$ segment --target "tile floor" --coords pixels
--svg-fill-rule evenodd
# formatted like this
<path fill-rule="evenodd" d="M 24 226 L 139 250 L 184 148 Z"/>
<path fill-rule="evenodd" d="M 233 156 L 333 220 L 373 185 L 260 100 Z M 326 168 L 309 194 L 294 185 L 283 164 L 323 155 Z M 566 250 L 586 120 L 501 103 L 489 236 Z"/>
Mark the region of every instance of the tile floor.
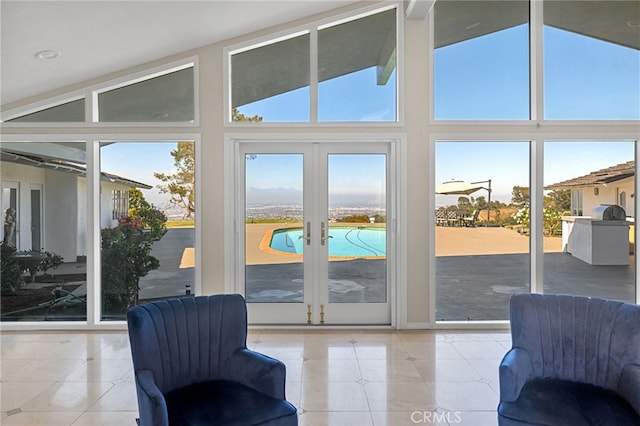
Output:
<path fill-rule="evenodd" d="M 254 330 L 249 332 L 248 347 L 281 360 L 287 365 L 287 398 L 298 407 L 300 425 L 347 425 L 351 426 L 382 425 L 495 425 L 498 399 L 498 363 L 511 344 L 508 332 L 362 331 L 280 331 Z M 4 332 L 1 337 L 1 366 L 0 377 L 1 409 L 0 423 L 4 425 L 91 426 L 95 425 L 134 426 L 137 406 L 128 339 L 126 332 L 46 332 Z"/>

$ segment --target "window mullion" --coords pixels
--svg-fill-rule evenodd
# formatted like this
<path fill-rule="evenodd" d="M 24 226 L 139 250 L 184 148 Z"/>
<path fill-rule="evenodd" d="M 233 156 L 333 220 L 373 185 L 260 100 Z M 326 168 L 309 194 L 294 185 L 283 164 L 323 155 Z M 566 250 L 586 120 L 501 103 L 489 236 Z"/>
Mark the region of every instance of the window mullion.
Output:
<path fill-rule="evenodd" d="M 318 123 L 318 31 L 316 27 L 310 29 L 310 83 L 310 123 Z"/>
<path fill-rule="evenodd" d="M 543 80 L 544 76 L 543 69 L 543 27 L 544 23 L 543 14 L 543 1 L 531 1 L 530 4 L 530 120 L 535 121 L 544 120 L 544 84 Z"/>

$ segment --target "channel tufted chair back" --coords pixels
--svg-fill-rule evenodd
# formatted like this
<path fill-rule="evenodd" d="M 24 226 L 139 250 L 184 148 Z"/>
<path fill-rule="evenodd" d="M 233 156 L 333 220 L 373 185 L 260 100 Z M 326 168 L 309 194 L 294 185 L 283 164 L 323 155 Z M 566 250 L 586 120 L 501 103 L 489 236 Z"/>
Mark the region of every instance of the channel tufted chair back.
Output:
<path fill-rule="evenodd" d="M 130 308 L 127 316 L 139 411 L 139 424 L 143 426 L 202 426 L 231 424 L 236 425 L 293 426 L 298 424 L 296 408 L 285 399 L 285 366 L 282 362 L 246 348 L 247 314 L 244 297 L 236 294 L 189 297 L 154 302 Z"/>
<path fill-rule="evenodd" d="M 552 378 L 587 383 L 617 391 L 622 370 L 628 364 L 640 364 L 640 311 L 639 306 L 601 299 L 560 295 L 520 294 L 512 297 L 511 312 L 513 346 L 525 349 L 531 356 L 534 377 Z"/>
<path fill-rule="evenodd" d="M 601 299 L 566 295 L 517 294 L 510 298 L 510 314 L 512 347 L 505 355 L 499 366 L 500 390 L 500 402 L 498 406 L 499 426 L 550 425 L 591 426 L 614 425 L 640 425 L 640 305 Z"/>
<path fill-rule="evenodd" d="M 246 311 L 242 297 L 238 295 L 222 295 L 214 297 L 188 297 L 157 302 L 139 306 L 131 310 L 129 317 L 130 327 L 145 330 L 145 333 L 136 333 L 131 336 L 132 356 L 136 370 L 147 370 L 152 372 L 159 390 L 164 393 L 195 383 L 216 379 L 228 379 L 231 373 L 226 365 L 236 349 L 246 347 Z"/>

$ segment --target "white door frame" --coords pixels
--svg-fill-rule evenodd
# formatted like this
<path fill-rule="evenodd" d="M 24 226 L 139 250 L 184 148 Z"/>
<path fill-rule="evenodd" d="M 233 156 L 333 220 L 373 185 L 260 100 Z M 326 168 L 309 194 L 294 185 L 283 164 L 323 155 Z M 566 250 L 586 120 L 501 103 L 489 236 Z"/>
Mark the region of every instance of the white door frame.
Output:
<path fill-rule="evenodd" d="M 317 135 L 285 133 L 261 135 L 253 133 L 225 134 L 225 220 L 227 224 L 225 228 L 225 292 L 242 294 L 244 290 L 242 280 L 241 268 L 244 268 L 244 243 L 240 238 L 240 231 L 243 224 L 239 222 L 243 200 L 239 200 L 239 173 L 241 169 L 240 145 L 246 143 L 307 143 L 311 142 L 356 144 L 361 143 L 384 142 L 389 144 L 389 188 L 395 188 L 391 201 L 395 210 L 394 217 L 386 223 L 395 241 L 395 250 L 388 255 L 389 269 L 389 286 L 390 326 L 396 328 L 406 328 L 406 211 L 406 136 L 397 134 L 339 134 L 323 134 Z"/>

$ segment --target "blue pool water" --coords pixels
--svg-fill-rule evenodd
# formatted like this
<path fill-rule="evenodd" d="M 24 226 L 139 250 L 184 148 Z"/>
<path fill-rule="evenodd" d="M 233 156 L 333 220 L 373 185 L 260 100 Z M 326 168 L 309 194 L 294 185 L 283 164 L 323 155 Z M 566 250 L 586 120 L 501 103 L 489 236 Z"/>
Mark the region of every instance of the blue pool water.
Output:
<path fill-rule="evenodd" d="M 385 256 L 386 250 L 386 229 L 373 227 L 329 227 L 329 256 L 345 257 L 360 256 Z M 300 238 L 303 234 L 303 228 L 292 228 L 274 230 L 269 247 L 273 249 L 289 253 L 302 254 L 304 245 L 304 239 Z"/>

